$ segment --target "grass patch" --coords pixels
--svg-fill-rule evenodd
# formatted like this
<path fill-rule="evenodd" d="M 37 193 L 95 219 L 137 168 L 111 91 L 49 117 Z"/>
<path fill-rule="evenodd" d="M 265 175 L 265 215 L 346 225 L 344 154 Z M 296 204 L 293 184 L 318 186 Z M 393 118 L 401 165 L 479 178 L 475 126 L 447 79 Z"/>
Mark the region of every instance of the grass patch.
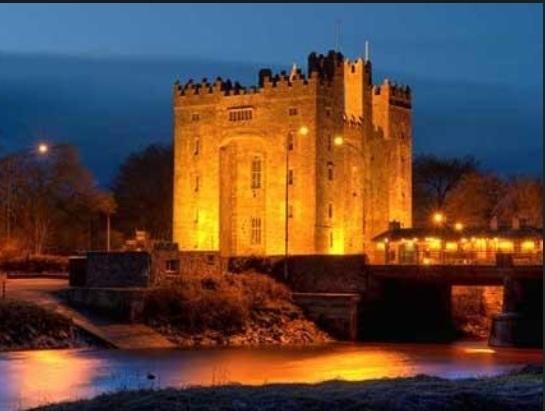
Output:
<path fill-rule="evenodd" d="M 0 299 L 0 351 L 19 350 L 24 349 L 63 348 L 82 346 L 82 336 L 70 320 L 60 315 L 29 302 L 7 299 Z"/>
<path fill-rule="evenodd" d="M 98 396 L 93 399 L 40 407 L 34 410 L 47 411 L 83 411 L 116 410 L 132 411 L 155 410 L 167 411 L 182 410 L 342 410 L 387 411 L 456 411 L 460 410 L 499 411 L 537 411 L 542 409 L 542 367 L 539 372 L 525 372 L 497 377 L 473 379 L 453 380 L 424 376 L 354 382 L 332 381 L 316 384 L 293 384 L 267 385 L 255 387 L 241 386 L 199 387 L 184 389 L 174 389 L 126 391 Z"/>

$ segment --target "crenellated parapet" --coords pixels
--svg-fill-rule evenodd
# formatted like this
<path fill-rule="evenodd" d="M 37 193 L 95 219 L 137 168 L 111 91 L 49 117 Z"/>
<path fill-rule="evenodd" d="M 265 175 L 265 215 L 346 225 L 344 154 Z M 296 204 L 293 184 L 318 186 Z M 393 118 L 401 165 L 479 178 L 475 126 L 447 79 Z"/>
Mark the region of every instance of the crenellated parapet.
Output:
<path fill-rule="evenodd" d="M 410 87 L 406 85 L 398 84 L 389 80 L 390 79 L 385 79 L 381 85 L 377 85 L 373 87 L 373 94 L 376 96 L 383 96 L 388 99 L 389 104 L 400 107 L 410 109 L 412 106 L 412 98 L 411 91 Z"/>

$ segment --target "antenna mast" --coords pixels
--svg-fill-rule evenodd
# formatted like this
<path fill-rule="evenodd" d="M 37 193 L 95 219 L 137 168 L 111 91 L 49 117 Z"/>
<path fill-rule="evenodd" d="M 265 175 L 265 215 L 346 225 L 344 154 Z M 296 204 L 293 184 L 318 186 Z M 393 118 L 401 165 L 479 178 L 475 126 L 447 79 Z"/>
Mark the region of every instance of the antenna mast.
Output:
<path fill-rule="evenodd" d="M 340 41 L 340 37 L 341 23 L 340 19 L 337 19 L 335 25 L 335 50 L 338 51 L 339 51 Z"/>

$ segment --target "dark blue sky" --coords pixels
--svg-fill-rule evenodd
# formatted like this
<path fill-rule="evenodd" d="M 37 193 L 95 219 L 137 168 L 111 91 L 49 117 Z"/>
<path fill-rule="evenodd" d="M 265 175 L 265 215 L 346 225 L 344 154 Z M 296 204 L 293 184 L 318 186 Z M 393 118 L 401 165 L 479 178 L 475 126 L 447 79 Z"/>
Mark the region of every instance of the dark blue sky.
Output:
<path fill-rule="evenodd" d="M 482 160 L 483 167 L 507 173 L 541 173 L 543 124 L 542 111 L 543 78 L 542 5 L 488 4 L 382 5 L 104 5 L 0 5 L 0 148 L 16 149 L 29 145 L 38 138 L 72 142 L 80 148 L 84 159 L 103 183 L 107 183 L 121 160 L 130 152 L 154 141 L 168 142 L 171 138 L 171 85 L 176 78 L 229 77 L 254 84 L 257 70 L 264 65 L 286 70 L 294 61 L 303 67 L 311 50 L 324 52 L 335 46 L 335 20 L 341 23 L 339 44 L 342 52 L 351 58 L 362 54 L 364 40 L 370 40 L 376 82 L 386 76 L 411 85 L 414 93 L 414 126 L 415 152 L 448 155 L 471 154 Z"/>

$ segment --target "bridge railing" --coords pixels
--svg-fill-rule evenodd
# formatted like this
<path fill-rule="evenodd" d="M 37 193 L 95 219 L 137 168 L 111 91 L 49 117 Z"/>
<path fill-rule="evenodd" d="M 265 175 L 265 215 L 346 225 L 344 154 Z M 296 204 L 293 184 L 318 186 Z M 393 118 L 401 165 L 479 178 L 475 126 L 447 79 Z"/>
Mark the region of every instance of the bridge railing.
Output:
<path fill-rule="evenodd" d="M 386 264 L 429 265 L 543 265 L 543 256 L 542 252 L 510 252 L 510 253 L 490 251 L 460 251 L 434 250 L 432 251 L 421 251 L 409 253 L 402 253 L 391 256 L 392 258 L 387 259 Z"/>

